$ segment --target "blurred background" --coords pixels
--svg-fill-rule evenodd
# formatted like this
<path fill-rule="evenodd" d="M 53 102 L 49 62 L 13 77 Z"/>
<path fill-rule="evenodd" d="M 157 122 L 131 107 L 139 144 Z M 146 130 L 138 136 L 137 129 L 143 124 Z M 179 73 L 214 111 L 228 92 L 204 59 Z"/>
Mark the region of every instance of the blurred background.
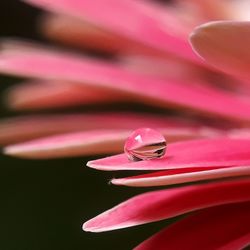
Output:
<path fill-rule="evenodd" d="M 109 179 L 113 177 L 112 173 L 104 173 L 89 169 L 85 167 L 88 158 L 80 158 L 56 160 L 44 160 L 40 161 L 16 159 L 0 154 L 0 161 L 1 170 L 0 177 L 1 204 L 0 209 L 1 222 L 0 243 L 0 250 L 26 250 L 85 249 L 98 250 L 106 249 L 110 250 L 115 249 L 123 250 L 131 249 L 139 243 L 163 227 L 167 222 L 161 222 L 113 232 L 96 234 L 83 232 L 81 228 L 83 222 L 118 203 L 142 191 L 143 190 L 121 187 L 115 187 L 108 184 Z M 36 30 L 36 20 L 40 14 L 39 10 L 32 8 L 17 0 L 0 0 L 0 33 L 1 39 L 5 37 L 21 37 L 38 40 L 45 41 Z M 17 115 L 6 108 L 4 104 L 4 91 L 10 86 L 18 83 L 22 79 L 16 79 L 5 76 L 0 76 L 1 102 L 0 110 L 2 118 Z M 121 104 L 120 109 L 129 109 L 129 107 Z M 99 107 L 87 107 L 92 108 L 98 111 Z M 136 109 L 144 110 L 143 106 Z M 89 111 L 84 108 L 81 112 Z M 109 110 L 112 107 L 104 107 Z"/>

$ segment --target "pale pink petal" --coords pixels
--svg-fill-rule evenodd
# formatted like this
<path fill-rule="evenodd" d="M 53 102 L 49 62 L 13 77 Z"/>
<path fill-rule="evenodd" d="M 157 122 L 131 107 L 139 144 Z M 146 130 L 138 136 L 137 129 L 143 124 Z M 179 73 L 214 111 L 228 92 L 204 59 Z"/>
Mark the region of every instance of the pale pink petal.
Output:
<path fill-rule="evenodd" d="M 193 61 L 198 62 L 187 43 L 183 37 L 179 37 L 177 30 L 182 28 L 185 24 L 180 25 L 180 21 L 174 17 L 171 12 L 161 8 L 162 7 L 146 1 L 100 0 L 93 1 L 71 0 L 59 0 L 55 1 L 45 0 L 24 0 L 27 2 L 54 12 L 79 18 L 101 27 L 107 30 L 148 46 L 161 51 L 174 54 L 174 55 Z"/>
<path fill-rule="evenodd" d="M 191 36 L 191 42 L 194 49 L 202 58 L 210 64 L 219 69 L 227 73 L 241 78 L 250 79 L 249 69 L 250 59 L 250 53 L 248 49 L 250 42 L 250 22 L 222 21 L 218 21 L 205 24 L 195 29 Z"/>
<path fill-rule="evenodd" d="M 154 173 L 117 179 L 112 179 L 111 183 L 117 185 L 132 186 L 136 187 L 159 186 L 176 184 L 183 183 L 199 181 L 204 180 L 212 180 L 220 178 L 232 177 L 243 176 L 250 176 L 250 166 L 236 166 L 238 167 L 218 168 L 219 169 L 200 168 L 182 169 L 182 171 L 178 173 L 178 171 L 174 171 L 175 173 L 168 171 L 154 172 Z"/>
<path fill-rule="evenodd" d="M 229 204 L 206 209 L 192 215 L 190 215 L 156 234 L 135 248 L 134 250 L 167 250 L 165 249 L 178 250 L 182 249 L 189 250 L 199 249 L 208 250 L 214 249 L 223 250 L 231 250 L 242 249 L 250 243 L 250 229 L 249 225 L 250 221 L 250 202 L 245 202 L 237 204 Z"/>
<path fill-rule="evenodd" d="M 221 1 L 215 0 L 188 0 L 186 1 L 178 0 L 176 1 L 175 1 L 178 7 L 179 12 L 185 16 L 186 16 L 187 21 L 193 20 L 193 22 L 196 26 L 202 23 L 206 22 L 210 20 L 222 20 L 231 19 L 232 17 L 232 6 L 231 2 L 233 2 L 234 1 L 220 0 Z"/>
<path fill-rule="evenodd" d="M 192 79 L 197 81 L 197 79 L 201 79 L 203 75 L 210 73 L 213 74 L 213 73 L 208 71 L 208 69 L 203 69 L 186 61 L 179 60 L 175 58 L 160 58 L 156 56 L 134 55 L 123 55 L 119 57 L 119 61 L 124 67 L 136 72 L 139 72 L 146 75 L 153 76 L 164 79 L 169 80 L 171 79 L 174 80 Z"/>
<path fill-rule="evenodd" d="M 132 113 L 125 113 L 103 112 L 105 113 L 81 114 L 59 115 L 60 114 L 33 116 L 22 116 L 14 118 L 8 118 L 0 121 L 0 144 L 3 145 L 14 143 L 55 134 L 65 133 L 74 131 L 78 131 L 98 129 L 110 129 L 114 130 L 119 129 L 136 129 L 139 127 L 145 127 L 145 124 L 150 127 L 154 128 L 161 127 L 177 128 L 186 127 L 190 129 L 190 131 L 196 131 L 197 124 L 183 120 L 179 120 L 174 118 L 165 118 L 155 115 Z M 188 129 L 182 133 L 183 136 L 188 136 Z M 209 134 L 210 129 L 200 133 Z"/>
<path fill-rule="evenodd" d="M 107 153 L 110 154 L 119 152 L 122 148 L 123 144 L 123 140 L 120 139 L 126 137 L 130 134 L 127 130 L 123 131 L 119 131 L 93 130 L 89 131 L 76 133 L 64 134 L 60 136 L 55 136 L 18 144 L 5 147 L 3 151 L 5 154 L 20 157 L 22 158 L 41 159 L 76 156 L 103 154 Z"/>
<path fill-rule="evenodd" d="M 242 101 L 233 94 L 207 86 L 202 86 L 200 83 L 188 85 L 188 80 L 183 83 L 171 80 L 168 81 L 160 79 L 155 79 L 129 70 L 117 64 L 85 57 L 81 57 L 64 53 L 58 53 L 42 49 L 36 49 L 31 46 L 25 50 L 23 45 L 17 46 L 13 49 L 7 47 L 12 45 L 5 45 L 7 48 L 3 49 L 0 56 L 0 71 L 6 73 L 10 73 L 28 77 L 44 78 L 48 79 L 72 81 L 91 86 L 106 88 L 128 94 L 133 98 L 140 102 L 156 106 L 193 109 L 200 112 L 202 115 L 207 114 L 225 117 L 225 118 L 249 122 L 250 118 L 250 103 Z"/>
<path fill-rule="evenodd" d="M 18 110 L 22 110 L 41 109 L 62 107 L 100 103 L 120 102 L 125 98 L 120 94 L 113 91 L 108 91 L 107 89 L 95 88 L 84 85 L 75 84 L 71 82 L 67 82 L 41 81 L 31 81 L 10 87 L 5 94 L 5 99 L 8 107 Z"/>
<path fill-rule="evenodd" d="M 102 159 L 90 161 L 87 165 L 92 168 L 109 171 L 114 170 L 162 170 L 180 168 L 209 167 L 233 166 L 238 165 L 250 165 L 250 140 L 221 138 L 216 138 L 214 139 L 209 139 L 195 140 L 172 143 L 168 145 L 165 156 L 161 158 L 145 161 L 132 162 L 128 160 L 127 156 L 124 154 L 108 157 Z"/>
<path fill-rule="evenodd" d="M 124 228 L 175 217 L 181 214 L 201 209 L 218 205 L 248 201 L 250 200 L 250 195 L 249 191 L 250 185 L 250 179 L 239 180 L 224 182 L 217 182 L 206 184 L 195 185 L 145 193 L 134 197 L 120 204 L 90 220 L 83 225 L 84 231 L 99 232 Z"/>
<path fill-rule="evenodd" d="M 14 145 L 10 145 L 4 149 L 4 154 L 26 158 L 51 158 L 76 156 L 119 153 L 123 152 L 124 143 L 127 137 L 131 134 L 132 130 L 124 130 L 114 129 L 106 130 L 101 129 L 97 130 L 91 130 L 84 132 L 73 133 L 54 136 L 26 142 Z M 167 128 L 169 129 L 159 129 L 169 142 L 181 140 L 186 140 L 191 138 L 210 137 L 217 133 L 216 131 L 210 130 L 183 128 L 175 129 Z"/>

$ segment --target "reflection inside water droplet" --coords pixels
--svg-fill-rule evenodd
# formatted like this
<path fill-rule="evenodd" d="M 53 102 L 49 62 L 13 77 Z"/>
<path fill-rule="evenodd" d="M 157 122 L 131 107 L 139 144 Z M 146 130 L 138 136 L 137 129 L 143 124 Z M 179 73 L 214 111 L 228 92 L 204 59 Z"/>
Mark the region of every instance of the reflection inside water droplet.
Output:
<path fill-rule="evenodd" d="M 140 128 L 132 133 L 128 138 L 125 143 L 124 150 L 129 159 L 129 160 L 133 161 L 148 160 L 162 157 L 165 153 L 167 144 L 165 138 L 158 131 L 148 128 Z"/>

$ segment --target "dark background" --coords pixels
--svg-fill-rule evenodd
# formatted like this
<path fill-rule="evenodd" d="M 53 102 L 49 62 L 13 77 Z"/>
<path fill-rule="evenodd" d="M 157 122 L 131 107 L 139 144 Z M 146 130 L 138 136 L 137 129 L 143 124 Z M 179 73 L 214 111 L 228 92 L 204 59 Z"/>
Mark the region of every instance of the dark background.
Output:
<path fill-rule="evenodd" d="M 124 250 L 131 249 L 145 239 L 164 226 L 166 222 L 157 223 L 116 231 L 96 234 L 83 232 L 81 228 L 82 223 L 103 211 L 132 196 L 145 190 L 110 186 L 108 182 L 115 174 L 99 172 L 85 167 L 88 158 L 34 161 L 17 159 L 8 157 L 0 154 L 0 195 L 1 199 L 0 214 L 1 227 L 0 232 L 0 250 L 67 250 L 90 249 L 96 250 L 103 249 L 111 250 L 115 249 Z M 39 11 L 28 6 L 17 0 L 0 0 L 0 37 L 26 37 L 38 40 L 42 39 L 36 31 L 36 21 Z M 19 80 L 4 76 L 0 76 L 0 87 L 1 93 L 12 84 L 16 84 Z M 1 95 L 1 104 L 0 109 L 1 117 L 16 115 L 3 106 L 3 95 Z"/>

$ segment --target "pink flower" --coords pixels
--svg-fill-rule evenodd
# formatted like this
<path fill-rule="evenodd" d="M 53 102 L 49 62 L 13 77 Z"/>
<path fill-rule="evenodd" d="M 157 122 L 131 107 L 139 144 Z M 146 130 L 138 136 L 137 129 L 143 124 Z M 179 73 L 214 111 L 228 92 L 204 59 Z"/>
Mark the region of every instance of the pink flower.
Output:
<path fill-rule="evenodd" d="M 129 161 L 124 153 L 88 162 L 88 166 L 99 170 L 146 170 L 152 172 L 134 176 L 112 179 L 112 184 L 138 187 L 161 186 L 176 184 L 184 184 L 178 187 L 145 193 L 132 198 L 85 223 L 83 227 L 85 231 L 99 232 L 129 227 L 170 218 L 183 214 L 190 213 L 184 218 L 139 245 L 136 249 L 241 249 L 250 243 L 250 202 L 250 134 L 249 71 L 250 55 L 248 50 L 250 42 L 250 23 L 243 21 L 221 21 L 207 22 L 213 20 L 238 20 L 243 17 L 243 11 L 246 7 L 232 1 L 176 1 L 171 4 L 162 4 L 152 1 L 140 0 L 83 0 L 25 0 L 29 3 L 49 11 L 40 21 L 40 28 L 49 38 L 80 48 L 82 53 L 50 48 L 32 42 L 7 40 L 1 43 L 0 62 L 0 72 L 31 79 L 11 88 L 6 94 L 6 101 L 10 108 L 21 111 L 46 109 L 82 105 L 128 103 L 138 104 L 159 108 L 163 111 L 159 114 L 132 112 L 92 112 L 87 114 L 45 115 L 26 116 L 8 119 L 0 122 L 0 142 L 4 147 L 4 152 L 9 155 L 37 159 L 89 155 L 121 153 L 125 140 L 133 129 L 146 126 L 158 129 L 166 138 L 169 143 L 166 154 L 163 158 L 136 162 Z M 86 48 L 112 56 L 108 58 L 85 55 L 82 50 Z M 191 31 L 190 41 L 194 50 L 204 61 L 195 55 L 188 41 L 188 36 Z"/>

